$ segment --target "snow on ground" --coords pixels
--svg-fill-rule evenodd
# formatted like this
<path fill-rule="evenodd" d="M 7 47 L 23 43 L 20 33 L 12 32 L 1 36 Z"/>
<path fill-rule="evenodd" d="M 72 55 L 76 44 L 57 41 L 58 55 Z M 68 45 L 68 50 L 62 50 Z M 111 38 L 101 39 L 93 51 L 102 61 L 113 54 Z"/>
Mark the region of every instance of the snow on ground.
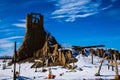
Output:
<path fill-rule="evenodd" d="M 95 75 L 98 71 L 98 68 L 100 64 L 101 58 L 94 56 L 94 64 L 91 64 L 91 56 L 86 57 L 81 55 L 79 55 L 77 56 L 78 62 L 75 63 L 76 66 L 77 64 L 77 69 L 74 71 L 69 70 L 64 68 L 61 66 L 51 67 L 52 71 L 53 74 L 57 76 L 56 77 L 55 79 L 68 79 L 66 80 L 75 79 L 91 79 L 89 80 L 93 79 L 91 80 L 98 78 L 109 79 L 113 79 L 115 75 L 115 71 L 112 71 L 110 67 L 110 70 L 108 70 L 107 61 L 105 61 L 103 62 L 103 66 L 102 66 L 100 74 L 101 76 L 96 77 Z M 46 79 L 48 74 L 48 71 L 47 72 L 41 72 L 42 68 L 38 68 L 36 73 L 34 68 L 30 68 L 33 63 L 30 63 L 26 62 L 28 63 L 24 63 L 20 65 L 21 67 L 20 73 L 20 77 L 19 80 L 23 79 L 26 80 L 35 80 Z M 0 80 L 13 80 L 13 65 L 11 66 L 7 66 L 6 69 L 3 70 L 3 66 L 5 63 L 5 62 L 3 63 L 3 60 L 0 60 Z M 19 71 L 19 64 L 17 64 L 17 71 Z M 119 74 L 120 72 L 120 65 L 119 67 Z M 49 69 L 49 67 L 45 68 L 48 70 Z M 63 74 L 61 77 L 60 74 Z M 71 64 L 72 66 L 72 63 Z"/>

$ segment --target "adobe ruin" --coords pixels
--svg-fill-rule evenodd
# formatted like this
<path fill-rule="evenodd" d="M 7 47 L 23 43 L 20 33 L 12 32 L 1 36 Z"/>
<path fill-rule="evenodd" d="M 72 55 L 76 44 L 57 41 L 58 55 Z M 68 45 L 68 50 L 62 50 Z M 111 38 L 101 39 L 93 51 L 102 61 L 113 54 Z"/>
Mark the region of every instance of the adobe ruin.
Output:
<path fill-rule="evenodd" d="M 47 66 L 60 65 L 64 65 L 68 63 L 75 62 L 78 60 L 76 59 L 72 56 L 72 52 L 68 50 L 63 50 L 59 49 L 60 47 L 60 46 L 56 40 L 52 35 L 49 34 L 51 33 L 46 32 L 43 26 L 44 26 L 44 19 L 43 15 L 36 13 L 31 13 L 27 15 L 26 22 L 26 33 L 23 41 L 21 46 L 20 47 L 17 52 L 16 58 L 16 62 L 23 62 L 30 61 L 34 62 L 35 60 L 35 63 L 30 67 L 40 67 L 44 65 L 45 64 Z"/>

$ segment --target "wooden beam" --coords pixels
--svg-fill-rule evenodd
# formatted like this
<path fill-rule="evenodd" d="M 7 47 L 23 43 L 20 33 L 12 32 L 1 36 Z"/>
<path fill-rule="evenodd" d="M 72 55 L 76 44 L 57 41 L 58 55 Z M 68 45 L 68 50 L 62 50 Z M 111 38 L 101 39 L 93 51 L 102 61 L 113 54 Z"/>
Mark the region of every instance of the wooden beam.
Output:
<path fill-rule="evenodd" d="M 100 64 L 98 71 L 99 72 L 94 75 L 96 76 L 100 76 L 100 71 L 104 60 L 108 58 L 106 57 L 104 58 L 103 58 Z"/>

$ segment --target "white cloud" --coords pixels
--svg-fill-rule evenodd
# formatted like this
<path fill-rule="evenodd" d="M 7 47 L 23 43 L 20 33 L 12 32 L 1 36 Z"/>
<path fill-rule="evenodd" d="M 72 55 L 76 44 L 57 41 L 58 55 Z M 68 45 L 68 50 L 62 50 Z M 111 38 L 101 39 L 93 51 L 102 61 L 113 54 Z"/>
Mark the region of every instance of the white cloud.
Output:
<path fill-rule="evenodd" d="M 23 38 L 23 36 L 15 36 L 11 37 L 0 39 L 0 48 L 4 49 L 2 48 L 8 48 L 9 46 L 9 48 L 13 46 L 14 42 L 12 40 L 20 38 Z"/>
<path fill-rule="evenodd" d="M 62 14 L 72 14 L 72 13 L 76 14 L 80 12 L 79 10 L 82 8 L 74 7 L 72 8 L 64 8 L 57 10 L 52 13 L 52 15 L 54 15 L 59 14 L 57 15 Z"/>
<path fill-rule="evenodd" d="M 18 20 L 21 22 L 26 22 L 26 19 L 20 19 L 22 20 Z"/>
<path fill-rule="evenodd" d="M 5 50 L 1 51 L 2 55 L 1 53 L 0 56 L 8 55 L 9 56 L 13 56 L 14 52 L 14 48 L 7 48 L 7 50 Z"/>
<path fill-rule="evenodd" d="M 10 42 L 2 44 L 1 43 L 0 48 L 9 48 L 14 46 L 14 43 L 8 43 Z"/>
<path fill-rule="evenodd" d="M 0 52 L 1 54 L 0 55 L 13 55 L 14 47 L 14 43 L 10 41 L 6 41 L 8 40 L 4 41 L 0 41 L 0 50 L 1 48 Z"/>
<path fill-rule="evenodd" d="M 111 7 L 111 5 L 108 6 L 104 8 L 98 8 L 101 6 L 102 2 L 102 0 L 98 0 L 95 2 L 94 2 L 91 0 L 60 0 L 54 5 L 58 8 L 52 13 L 52 18 L 61 19 L 63 19 L 67 22 L 72 22 L 76 20 L 76 18 L 82 18 L 87 17 L 92 15 L 96 15 L 94 14 L 98 13 L 103 10 L 107 9 Z"/>
<path fill-rule="evenodd" d="M 51 17 L 54 18 L 64 18 L 66 16 L 62 15 L 57 16 Z"/>
<path fill-rule="evenodd" d="M 101 9 L 104 10 L 108 9 L 112 7 L 112 5 L 110 5 L 104 8 Z"/>
<path fill-rule="evenodd" d="M 22 19 L 18 20 L 19 22 L 20 23 L 15 23 L 11 25 L 18 27 L 26 28 L 26 19 Z"/>
<path fill-rule="evenodd" d="M 26 24 L 24 23 L 14 23 L 16 24 L 11 24 L 18 27 L 26 28 Z"/>
<path fill-rule="evenodd" d="M 76 18 L 82 18 L 87 17 L 98 13 L 96 12 L 92 13 L 91 13 L 79 15 L 72 15 L 71 17 L 66 19 L 65 21 L 67 22 L 71 22 L 75 21 Z"/>
<path fill-rule="evenodd" d="M 13 39 L 22 38 L 24 37 L 22 36 L 11 36 L 13 37 L 4 38 L 0 39 L 0 42 L 9 41 Z"/>
<path fill-rule="evenodd" d="M 11 36 L 13 37 L 4 38 L 0 39 L 0 51 L 1 49 L 0 53 L 1 51 L 2 55 L 7 54 L 8 56 L 9 52 L 11 54 L 13 54 L 14 43 L 13 39 L 14 41 L 14 39 L 23 38 L 23 36 Z"/>

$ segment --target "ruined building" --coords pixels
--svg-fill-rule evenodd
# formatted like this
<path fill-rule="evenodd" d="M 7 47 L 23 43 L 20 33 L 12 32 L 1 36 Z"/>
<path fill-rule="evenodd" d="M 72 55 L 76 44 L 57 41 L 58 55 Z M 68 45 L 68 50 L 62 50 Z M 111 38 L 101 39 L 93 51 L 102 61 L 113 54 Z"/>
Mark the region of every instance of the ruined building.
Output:
<path fill-rule="evenodd" d="M 50 34 L 45 31 L 43 26 L 44 24 L 43 22 L 45 21 L 43 20 L 44 18 L 41 14 L 31 13 L 32 14 L 28 14 L 27 17 L 26 22 L 27 20 L 26 27 L 26 34 L 24 38 L 24 40 L 22 44 L 18 50 L 17 53 L 17 61 L 18 61 L 28 58 L 32 57 L 37 58 L 39 58 L 41 54 L 42 57 L 42 53 L 44 56 L 47 50 L 48 42 L 48 38 L 51 38 L 52 42 L 51 40 L 52 44 L 51 42 L 52 45 L 57 44 L 57 43 L 56 39 L 52 36 L 50 36 Z"/>
<path fill-rule="evenodd" d="M 67 50 L 59 50 L 60 46 L 57 42 L 56 39 L 47 32 L 45 30 L 43 26 L 44 24 L 44 19 L 43 15 L 35 13 L 31 13 L 27 15 L 26 22 L 26 34 L 23 41 L 22 45 L 20 47 L 17 52 L 16 59 L 17 62 L 30 61 L 30 60 L 34 62 L 36 60 L 35 64 L 31 67 L 38 67 L 43 64 L 48 65 L 46 66 L 53 65 L 65 65 L 67 63 L 74 62 L 78 61 L 74 58 L 73 58 L 72 54 L 69 50 L 65 51 Z"/>

